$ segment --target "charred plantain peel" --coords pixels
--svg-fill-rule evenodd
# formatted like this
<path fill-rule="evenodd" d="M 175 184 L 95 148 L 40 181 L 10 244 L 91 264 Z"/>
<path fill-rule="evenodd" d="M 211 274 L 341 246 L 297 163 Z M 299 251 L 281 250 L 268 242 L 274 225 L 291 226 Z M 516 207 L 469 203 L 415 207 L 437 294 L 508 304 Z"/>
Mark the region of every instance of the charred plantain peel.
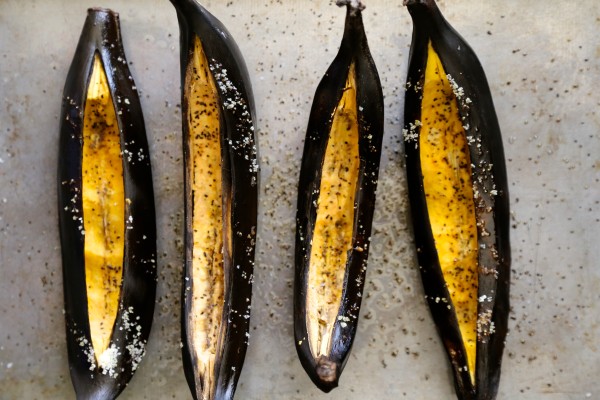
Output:
<path fill-rule="evenodd" d="M 474 52 L 459 34 L 445 21 L 434 0 L 404 0 L 413 21 L 413 33 L 406 89 L 404 138 L 410 202 L 418 259 L 427 301 L 452 366 L 458 398 L 464 400 L 490 400 L 495 399 L 499 383 L 501 360 L 506 335 L 509 304 L 510 249 L 509 242 L 509 202 L 506 170 L 501 135 L 485 74 Z"/>
<path fill-rule="evenodd" d="M 115 399 L 127 385 L 143 357 L 152 322 L 156 288 L 156 229 L 151 167 L 143 117 L 137 91 L 127 64 L 121 40 L 118 14 L 106 9 L 90 8 L 65 85 L 61 115 L 58 179 L 59 219 L 62 252 L 67 343 L 71 376 L 77 399 Z"/>
<path fill-rule="evenodd" d="M 309 120 L 299 180 L 296 223 L 294 313 L 295 344 L 301 363 L 314 383 L 323 391 L 328 392 L 337 386 L 340 375 L 346 363 L 356 333 L 367 264 L 383 133 L 383 96 L 378 74 L 369 50 L 361 15 L 364 6 L 358 1 L 337 1 L 338 5 L 347 7 L 344 35 L 339 52 L 317 88 Z"/>
<path fill-rule="evenodd" d="M 180 26 L 183 134 L 185 191 L 185 278 L 183 295 L 182 334 L 184 371 L 194 399 L 229 399 L 233 397 L 242 368 L 248 343 L 257 217 L 258 166 L 254 130 L 254 106 L 249 77 L 240 51 L 225 27 L 203 7 L 193 0 L 171 0 L 177 11 Z"/>

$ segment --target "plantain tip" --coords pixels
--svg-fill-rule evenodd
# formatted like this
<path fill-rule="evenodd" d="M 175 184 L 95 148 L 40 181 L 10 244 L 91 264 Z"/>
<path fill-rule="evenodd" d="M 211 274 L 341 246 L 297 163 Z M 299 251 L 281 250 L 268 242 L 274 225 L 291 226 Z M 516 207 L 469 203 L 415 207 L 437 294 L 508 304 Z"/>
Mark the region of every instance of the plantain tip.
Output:
<path fill-rule="evenodd" d="M 427 6 L 431 4 L 430 3 L 434 2 L 434 0 L 403 0 L 403 4 L 404 6 L 408 6 L 422 4 Z"/>
<path fill-rule="evenodd" d="M 334 387 L 337 386 L 338 375 L 338 371 L 337 364 L 324 356 L 322 356 L 317 359 L 315 372 L 323 383 L 330 385 L 333 384 Z"/>
<path fill-rule="evenodd" d="M 348 6 L 353 13 L 359 12 L 364 10 L 366 7 L 364 4 L 361 0 L 337 0 L 336 5 L 340 7 L 347 6 Z"/>
<path fill-rule="evenodd" d="M 88 12 L 92 13 L 98 13 L 109 14 L 114 16 L 117 17 L 119 16 L 118 12 L 116 12 L 108 8 L 100 7 L 90 7 L 88 10 Z"/>

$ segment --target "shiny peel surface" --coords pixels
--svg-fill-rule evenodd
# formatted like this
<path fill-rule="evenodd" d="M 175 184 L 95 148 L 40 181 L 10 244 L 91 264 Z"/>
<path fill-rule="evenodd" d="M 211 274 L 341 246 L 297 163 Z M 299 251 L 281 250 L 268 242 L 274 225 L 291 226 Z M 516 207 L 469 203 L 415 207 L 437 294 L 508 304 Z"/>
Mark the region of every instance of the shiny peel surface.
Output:
<path fill-rule="evenodd" d="M 421 116 L 421 131 L 419 141 L 421 167 L 429 219 L 441 268 L 451 299 L 439 299 L 454 309 L 465 349 L 472 383 L 474 384 L 476 355 L 478 290 L 478 251 L 476 218 L 472 182 L 470 153 L 465 131 L 452 85 L 435 50 L 429 42 L 424 83 Z"/>
<path fill-rule="evenodd" d="M 354 226 L 355 199 L 360 165 L 359 150 L 359 134 L 357 113 L 355 67 L 351 64 L 344 92 L 335 110 L 324 158 L 317 205 L 317 212 L 310 255 L 307 291 L 307 327 L 311 352 L 316 359 L 329 354 L 333 329 L 337 319 L 344 287 L 344 280 L 349 253 L 352 249 Z"/>

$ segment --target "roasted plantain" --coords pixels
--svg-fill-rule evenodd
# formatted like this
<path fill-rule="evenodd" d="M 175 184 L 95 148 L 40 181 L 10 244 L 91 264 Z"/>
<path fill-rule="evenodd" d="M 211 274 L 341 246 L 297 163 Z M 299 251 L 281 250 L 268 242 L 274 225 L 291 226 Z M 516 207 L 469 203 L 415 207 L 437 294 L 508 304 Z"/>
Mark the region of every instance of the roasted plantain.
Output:
<path fill-rule="evenodd" d="M 509 308 L 509 280 L 510 266 L 508 186 L 501 134 L 485 74 L 474 52 L 465 41 L 446 21 L 433 0 L 405 0 L 414 24 L 406 89 L 404 138 L 410 201 L 418 259 L 427 301 L 453 368 L 457 396 L 461 399 L 492 400 L 497 393 Z"/>
<path fill-rule="evenodd" d="M 64 281 L 65 314 L 70 371 L 77 399 L 114 399 L 126 386 L 143 357 L 152 322 L 156 288 L 156 234 L 152 176 L 144 123 L 137 91 L 127 64 L 121 40 L 118 14 L 106 9 L 90 8 L 65 85 L 61 117 L 58 180 L 59 215 Z"/>
<path fill-rule="evenodd" d="M 309 120 L 303 155 L 298 189 L 295 261 L 294 318 L 296 347 L 301 363 L 314 383 L 326 393 L 337 386 L 340 375 L 346 363 L 356 333 L 367 264 L 383 133 L 383 96 L 378 74 L 370 53 L 362 21 L 362 3 L 355 1 L 338 1 L 339 6 L 347 5 L 344 35 L 339 52 L 317 88 Z"/>
<path fill-rule="evenodd" d="M 203 7 L 193 0 L 172 0 L 178 15 L 181 37 L 181 65 L 185 198 L 185 280 L 183 298 L 182 334 L 184 369 L 193 396 L 197 399 L 232 399 L 241 372 L 248 342 L 257 218 L 257 195 L 258 173 L 257 152 L 254 134 L 254 106 L 249 77 L 239 49 L 224 26 Z"/>

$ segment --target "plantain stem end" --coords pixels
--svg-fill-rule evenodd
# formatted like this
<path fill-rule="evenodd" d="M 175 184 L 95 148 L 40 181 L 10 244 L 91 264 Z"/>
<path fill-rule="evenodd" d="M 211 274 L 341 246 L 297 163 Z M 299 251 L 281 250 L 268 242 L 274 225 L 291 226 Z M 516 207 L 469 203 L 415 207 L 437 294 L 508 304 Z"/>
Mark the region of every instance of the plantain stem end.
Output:
<path fill-rule="evenodd" d="M 336 5 L 340 7 L 347 6 L 349 7 L 354 14 L 358 12 L 363 11 L 366 7 L 362 1 L 360 0 L 337 0 Z"/>

